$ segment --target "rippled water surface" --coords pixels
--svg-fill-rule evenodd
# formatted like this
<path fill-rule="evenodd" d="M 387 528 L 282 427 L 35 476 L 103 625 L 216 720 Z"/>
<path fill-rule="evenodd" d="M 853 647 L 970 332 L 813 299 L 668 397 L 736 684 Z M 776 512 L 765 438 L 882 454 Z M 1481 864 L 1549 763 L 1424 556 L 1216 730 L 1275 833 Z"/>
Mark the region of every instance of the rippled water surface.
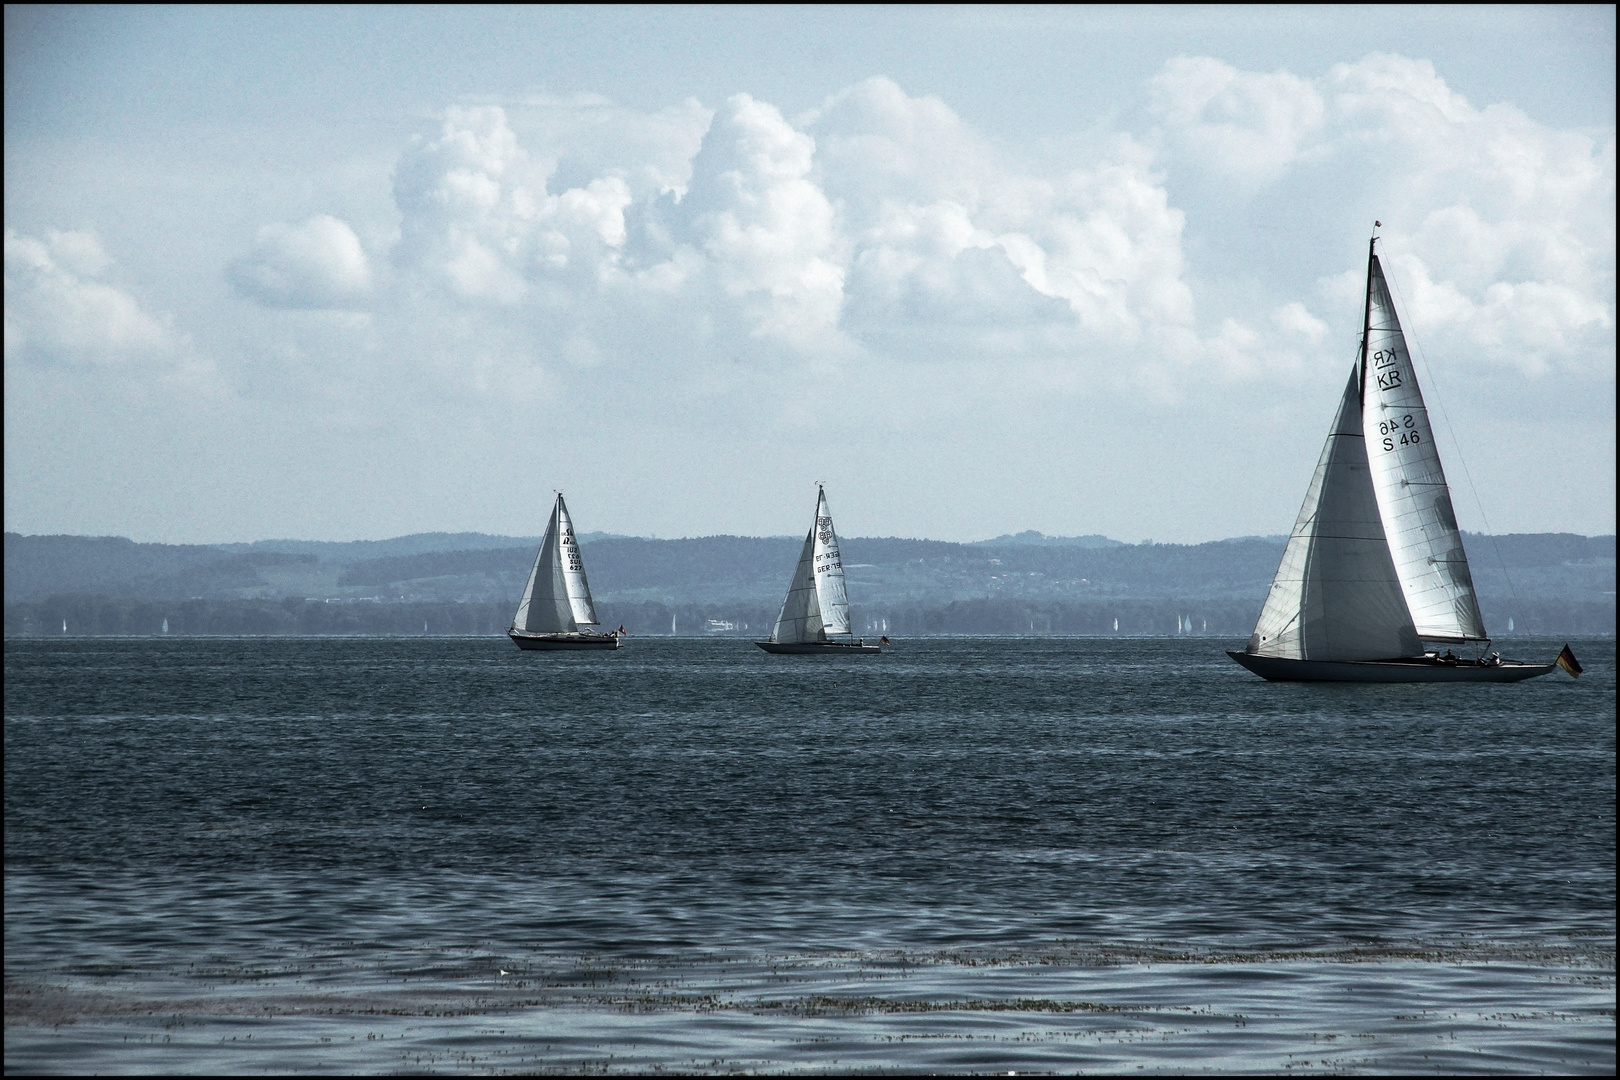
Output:
<path fill-rule="evenodd" d="M 1612 639 L 1573 642 L 1588 672 L 1507 686 L 1267 685 L 1227 660 L 1217 639 L 927 639 L 902 642 L 878 657 L 772 657 L 739 640 L 632 639 L 617 654 L 522 654 L 500 639 L 81 639 L 5 644 L 6 1071 L 918 1071 L 1612 1071 L 1615 1063 L 1615 653 Z M 1560 643 L 1513 641 L 1506 654 L 1539 659 Z"/>

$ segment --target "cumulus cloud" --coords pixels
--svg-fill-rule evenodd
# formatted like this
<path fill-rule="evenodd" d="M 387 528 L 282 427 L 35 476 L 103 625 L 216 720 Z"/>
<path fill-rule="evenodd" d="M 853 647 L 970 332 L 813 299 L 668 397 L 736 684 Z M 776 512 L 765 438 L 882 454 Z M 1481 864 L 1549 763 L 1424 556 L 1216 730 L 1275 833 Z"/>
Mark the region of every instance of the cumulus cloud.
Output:
<path fill-rule="evenodd" d="M 1202 166 L 1254 184 L 1274 178 L 1300 155 L 1307 140 L 1323 126 L 1325 110 L 1322 96 L 1310 82 L 1283 71 L 1268 73 L 1243 72 L 1210 57 L 1181 57 L 1170 60 L 1149 82 L 1153 109 L 1173 134 L 1181 154 Z"/>
<path fill-rule="evenodd" d="M 693 163 L 691 183 L 680 207 L 687 234 L 708 258 L 723 294 L 746 302 L 755 333 L 808 344 L 836 328 L 842 304 L 848 246 L 836 224 L 833 208 L 823 189 L 811 178 L 816 140 L 791 126 L 776 108 L 742 93 L 729 99 L 717 115 Z"/>
<path fill-rule="evenodd" d="M 252 252 L 229 266 L 226 276 L 241 293 L 267 306 L 286 308 L 339 308 L 351 306 L 363 298 L 370 288 L 372 275 L 367 255 L 354 231 L 343 221 L 327 215 L 318 215 L 296 226 L 273 224 L 260 228 Z"/>
<path fill-rule="evenodd" d="M 253 252 L 231 268 L 238 289 L 271 306 L 364 306 L 379 313 L 378 349 L 417 357 L 434 379 L 463 381 L 471 394 L 497 386 L 561 389 L 560 371 L 633 366 L 647 385 L 723 388 L 740 358 L 825 365 L 843 360 L 1006 363 L 1135 378 L 1174 398 L 1193 367 L 1237 384 L 1279 373 L 1310 379 L 1342 311 L 1359 307 L 1359 268 L 1322 281 L 1313 300 L 1294 278 L 1199 309 L 1185 247 L 1189 212 L 1174 196 L 1174 178 L 1188 163 L 1249 199 L 1319 165 L 1355 180 L 1396 224 L 1386 231 L 1391 278 L 1417 295 L 1401 303 L 1415 329 L 1450 333 L 1480 356 L 1542 371 L 1549 356 L 1591 356 L 1594 337 L 1612 332 L 1612 211 L 1598 207 L 1613 185 L 1612 145 L 1539 127 L 1510 109 L 1474 110 L 1420 62 L 1377 56 L 1312 77 L 1243 71 L 1207 57 L 1171 60 L 1146 88 L 1157 130 L 1099 139 L 1080 164 L 1019 159 L 975 129 L 936 96 L 912 96 L 889 78 L 864 79 L 792 120 L 771 103 L 740 93 L 711 110 L 694 101 L 646 114 L 593 97 L 517 99 L 502 106 L 450 107 L 399 155 L 392 181 L 400 228 L 385 280 L 374 273 L 352 229 L 330 217 L 264 229 Z M 1352 169 L 1371 158 L 1398 166 Z"/>
<path fill-rule="evenodd" d="M 437 139 L 420 141 L 403 156 L 395 172 L 394 194 L 403 218 L 401 242 L 394 255 L 402 266 L 425 274 L 463 297 L 510 305 L 524 298 L 538 280 L 570 279 L 587 288 L 600 277 L 626 239 L 625 210 L 632 200 L 629 185 L 621 175 L 603 176 L 553 195 L 546 183 L 555 167 L 555 156 L 532 156 L 520 144 L 501 107 L 447 110 Z"/>
<path fill-rule="evenodd" d="M 144 311 L 133 296 L 99 279 L 113 264 L 93 233 L 49 231 L 42 241 L 7 228 L 4 237 L 4 348 L 7 361 L 28 358 L 39 362 L 115 366 L 172 353 L 178 342 L 166 324 Z"/>
<path fill-rule="evenodd" d="M 1313 344 L 1320 343 L 1328 332 L 1327 324 L 1310 313 L 1303 303 L 1296 301 L 1284 305 L 1274 310 L 1271 316 L 1272 321 L 1281 331 L 1305 337 Z"/>
<path fill-rule="evenodd" d="M 1181 278 L 1183 217 L 1127 140 L 1118 153 L 1092 167 L 1049 176 L 1008 161 L 936 97 L 910 97 L 890 80 L 875 77 L 830 98 L 808 121 L 827 149 L 815 173 L 838 203 L 852 240 L 854 278 L 861 290 L 848 298 L 861 330 L 893 336 L 893 321 L 924 323 L 948 312 L 951 323 L 980 321 L 1006 340 L 1006 330 L 1025 325 L 1065 323 L 1082 339 L 1119 343 L 1192 322 L 1192 296 Z"/>
<path fill-rule="evenodd" d="M 1394 282 L 1410 290 L 1409 324 L 1481 359 L 1536 373 L 1558 365 L 1590 363 L 1613 334 L 1615 167 L 1614 136 L 1549 129 L 1505 103 L 1478 108 L 1447 86 L 1428 61 L 1374 54 L 1307 80 L 1285 72 L 1246 73 L 1212 58 L 1181 58 L 1167 63 L 1151 84 L 1167 162 L 1231 181 L 1243 192 L 1312 169 L 1354 177 L 1354 199 L 1385 222 L 1385 262 Z M 1360 291 L 1358 272 L 1322 283 L 1325 294 L 1346 302 Z M 1320 197 L 1317 184 L 1290 192 L 1291 198 Z"/>
<path fill-rule="evenodd" d="M 579 172 L 578 162 L 613 160 L 570 141 L 601 137 L 600 129 L 558 122 L 556 101 L 546 101 L 548 121 L 527 141 L 503 107 L 449 108 L 435 137 L 419 139 L 400 159 L 393 188 L 403 223 L 394 261 L 447 302 L 489 303 L 529 311 L 562 336 L 601 335 L 630 318 L 661 319 L 667 336 L 764 342 L 822 358 L 866 347 L 938 354 L 943 323 L 957 327 L 955 350 L 1018 349 L 1021 327 L 1045 336 L 1058 327 L 1076 339 L 1123 344 L 1193 322 L 1192 294 L 1182 278 L 1182 215 L 1145 163 L 1146 153 L 1129 142 L 1091 167 L 1048 176 L 1004 160 L 936 97 L 911 97 L 890 80 L 874 77 L 834 96 L 794 124 L 768 103 L 740 93 L 707 115 L 688 107 L 650 129 L 641 149 L 659 159 L 654 169 L 616 163 L 594 178 Z M 684 170 L 670 163 L 681 145 L 692 152 Z M 693 142 L 694 122 L 708 125 Z M 568 187 L 558 176 L 570 161 Z"/>

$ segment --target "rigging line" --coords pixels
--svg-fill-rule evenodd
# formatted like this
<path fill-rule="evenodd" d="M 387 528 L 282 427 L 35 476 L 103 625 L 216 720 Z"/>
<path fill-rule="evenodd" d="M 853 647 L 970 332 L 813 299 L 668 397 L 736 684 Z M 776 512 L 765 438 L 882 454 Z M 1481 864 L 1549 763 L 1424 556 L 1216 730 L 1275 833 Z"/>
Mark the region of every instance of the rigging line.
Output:
<path fill-rule="evenodd" d="M 1445 404 L 1446 395 L 1442 393 L 1421 345 L 1409 328 L 1403 328 L 1405 335 L 1416 347 L 1417 352 L 1425 367 L 1425 377 L 1440 397 L 1440 409 L 1459 462 L 1462 466 L 1473 497 L 1487 531 L 1496 560 L 1509 588 L 1514 607 L 1523 611 L 1523 606 L 1517 594 L 1515 585 L 1503 559 L 1494 529 L 1490 525 L 1476 486 L 1456 434 L 1455 426 L 1451 423 Z M 1399 286 L 1386 268 L 1385 277 L 1395 289 L 1402 305 L 1410 313 L 1414 310 L 1407 302 Z"/>

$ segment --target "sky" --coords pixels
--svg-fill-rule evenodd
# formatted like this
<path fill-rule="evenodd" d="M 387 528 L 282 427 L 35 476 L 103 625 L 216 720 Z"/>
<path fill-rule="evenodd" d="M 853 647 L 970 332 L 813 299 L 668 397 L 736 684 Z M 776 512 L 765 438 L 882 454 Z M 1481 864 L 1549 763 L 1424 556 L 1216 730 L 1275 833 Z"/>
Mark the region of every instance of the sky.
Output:
<path fill-rule="evenodd" d="M 1615 8 L 5 8 L 5 529 L 174 542 L 377 539 L 432 530 L 537 535 L 561 489 L 579 530 L 654 536 L 797 534 L 823 481 L 840 533 L 969 541 L 1023 530 L 1185 543 L 1290 530 L 1357 351 L 1371 225 L 1418 365 L 1462 527 L 1478 532 L 1615 532 Z"/>

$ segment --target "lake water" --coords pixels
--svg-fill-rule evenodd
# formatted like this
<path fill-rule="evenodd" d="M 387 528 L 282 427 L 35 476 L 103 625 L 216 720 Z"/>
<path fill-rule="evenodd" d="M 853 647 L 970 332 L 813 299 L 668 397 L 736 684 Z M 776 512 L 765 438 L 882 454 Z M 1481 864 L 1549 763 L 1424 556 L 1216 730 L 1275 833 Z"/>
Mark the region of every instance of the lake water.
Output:
<path fill-rule="evenodd" d="M 631 638 L 618 653 L 521 654 L 503 639 L 262 639 L 8 639 L 5 652 L 5 1067 L 8 1072 L 516 1071 L 1369 1072 L 1612 1072 L 1615 1066 L 1615 641 L 1571 642 L 1587 671 L 1508 686 L 1268 685 L 1227 660 L 1224 639 L 917 639 L 875 657 L 771 657 L 740 640 Z M 1499 641 L 1507 656 L 1548 660 L 1562 642 Z"/>

